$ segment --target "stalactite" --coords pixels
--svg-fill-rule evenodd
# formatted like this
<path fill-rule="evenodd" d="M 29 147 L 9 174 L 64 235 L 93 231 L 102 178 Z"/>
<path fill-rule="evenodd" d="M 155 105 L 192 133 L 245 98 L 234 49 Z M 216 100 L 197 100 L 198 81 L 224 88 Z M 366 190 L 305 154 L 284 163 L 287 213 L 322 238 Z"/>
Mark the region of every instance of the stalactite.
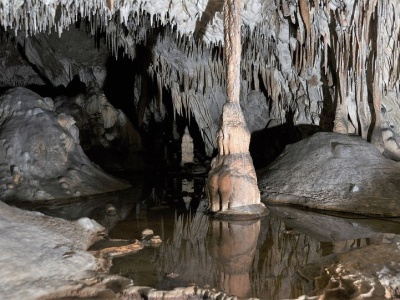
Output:
<path fill-rule="evenodd" d="M 244 96 L 249 90 L 265 88 L 267 95 L 273 102 L 272 118 L 280 119 L 287 109 L 297 110 L 296 102 L 308 101 L 309 115 L 319 115 L 316 96 L 306 100 L 300 90 L 310 91 L 310 76 L 339 77 L 336 87 L 331 81 L 329 88 L 336 92 L 328 100 L 348 107 L 337 111 L 345 115 L 337 117 L 345 123 L 347 130 L 359 129 L 360 136 L 367 138 L 372 119 L 379 120 L 381 102 L 385 100 L 387 92 L 393 90 L 399 97 L 400 91 L 399 77 L 400 31 L 400 3 L 394 0 L 357 0 L 344 2 L 327 0 L 321 1 L 262 1 L 254 0 L 254 7 L 259 8 L 256 14 L 244 11 L 242 31 L 243 44 L 242 55 L 243 80 L 248 85 L 243 89 Z M 205 10 L 207 1 L 178 1 L 171 4 L 168 0 L 153 1 L 91 0 L 85 1 L 79 0 L 72 4 L 65 0 L 55 1 L 25 1 L 1 6 L 0 22 L 5 29 L 24 30 L 28 36 L 50 30 L 53 26 L 59 34 L 76 21 L 78 14 L 89 19 L 92 35 L 99 29 L 106 31 L 107 42 L 113 54 L 117 55 L 121 46 L 127 56 L 134 59 L 136 44 L 145 44 L 153 34 L 154 28 L 162 32 L 155 44 L 165 44 L 168 36 L 175 44 L 169 49 L 186 55 L 180 66 L 197 65 L 186 73 L 180 74 L 179 67 L 171 60 L 160 61 L 166 54 L 156 49 L 154 57 L 157 67 L 150 67 L 149 75 L 159 74 L 156 80 L 160 98 L 162 88 L 170 89 L 174 96 L 173 101 L 176 112 L 189 114 L 193 103 L 202 98 L 211 99 L 211 95 L 220 87 L 225 90 L 226 82 L 223 74 L 224 64 L 220 54 L 223 44 L 217 30 L 207 36 L 207 31 L 220 26 L 220 11 L 207 25 L 205 37 L 201 40 L 189 38 L 194 30 L 193 26 Z M 279 34 L 283 29 L 289 31 L 289 42 L 282 43 L 284 48 L 278 50 Z M 301 122 L 310 122 L 318 126 L 316 118 L 304 115 Z M 374 99 L 374 111 L 369 111 L 368 98 Z M 283 50 L 291 54 L 292 62 L 288 62 Z M 314 87 L 320 90 L 312 95 L 322 95 L 322 87 Z M 293 30 L 287 30 L 290 22 Z M 377 123 L 374 131 L 380 130 Z M 305 81 L 305 87 L 299 88 Z M 376 41 L 372 37 L 376 33 Z"/>
<path fill-rule="evenodd" d="M 299 3 L 300 13 L 306 28 L 305 33 L 305 43 L 306 47 L 310 46 L 311 39 L 310 35 L 311 25 L 310 18 L 310 14 L 309 9 L 307 4 L 307 0 L 299 0 Z M 308 58 L 308 56 L 306 59 L 307 62 Z"/>

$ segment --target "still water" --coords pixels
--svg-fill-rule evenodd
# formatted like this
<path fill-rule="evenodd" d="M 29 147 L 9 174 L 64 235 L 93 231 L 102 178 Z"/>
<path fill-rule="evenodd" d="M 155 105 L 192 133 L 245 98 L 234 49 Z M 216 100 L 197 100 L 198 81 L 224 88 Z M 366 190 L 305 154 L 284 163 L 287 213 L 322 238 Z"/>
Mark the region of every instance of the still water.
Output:
<path fill-rule="evenodd" d="M 327 285 L 329 281 L 325 268 L 337 260 L 336 254 L 375 244 L 389 243 L 394 236 L 400 233 L 400 218 L 375 219 L 357 215 L 325 213 L 280 206 L 269 207 L 270 214 L 259 220 L 244 222 L 229 222 L 216 220 L 204 213 L 205 204 L 202 200 L 203 176 L 174 173 L 166 176 L 160 174 L 146 178 L 145 184 L 139 184 L 136 180 L 136 187 L 122 192 L 76 200 L 72 203 L 48 203 L 40 208 L 36 208 L 50 215 L 72 219 L 84 216 L 93 218 L 109 229 L 109 238 L 134 240 L 141 239 L 143 229 L 150 229 L 164 241 L 159 246 L 149 246 L 136 253 L 114 259 L 110 272 L 131 278 L 135 285 L 151 287 L 162 290 L 195 285 L 201 288 L 208 288 L 241 298 L 256 297 L 260 299 L 295 299 L 304 294 L 311 296 L 318 293 L 318 289 Z"/>

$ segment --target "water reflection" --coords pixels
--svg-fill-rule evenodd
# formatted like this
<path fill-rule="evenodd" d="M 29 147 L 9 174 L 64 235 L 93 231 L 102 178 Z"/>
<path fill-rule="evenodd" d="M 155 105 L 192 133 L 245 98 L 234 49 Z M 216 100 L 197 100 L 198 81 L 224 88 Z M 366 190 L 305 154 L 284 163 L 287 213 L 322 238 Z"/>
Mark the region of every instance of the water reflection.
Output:
<path fill-rule="evenodd" d="M 173 208 L 157 211 L 157 214 L 147 214 L 145 223 L 124 221 L 124 226 L 117 225 L 111 233 L 123 238 L 123 230 L 128 230 L 131 238 L 134 232 L 139 232 L 148 226 L 163 227 L 157 232 L 162 232 L 163 245 L 156 249 L 146 249 L 136 254 L 114 260 L 113 272 L 132 278 L 135 284 L 149 286 L 163 290 L 168 290 L 178 287 L 196 285 L 202 288 L 212 288 L 242 298 L 256 297 L 260 299 L 294 299 L 304 295 L 316 295 L 328 285 L 330 279 L 325 269 L 337 261 L 337 254 L 343 252 L 373 244 L 390 242 L 396 234 L 400 233 L 400 219 L 368 219 L 351 216 L 342 217 L 333 215 L 327 215 L 285 207 L 272 207 L 269 215 L 260 220 L 247 223 L 228 222 L 214 220 L 201 213 L 175 213 Z"/>
<path fill-rule="evenodd" d="M 192 179 L 183 178 L 182 181 L 182 194 L 183 200 L 185 204 L 185 208 L 188 210 L 189 210 L 190 204 L 193 196 L 194 190 L 194 180 Z"/>
<path fill-rule="evenodd" d="M 156 286 L 159 289 L 169 289 L 180 286 L 186 286 L 194 284 L 204 286 L 214 286 L 216 275 L 212 260 L 208 252 L 206 245 L 206 241 L 209 224 L 208 217 L 200 212 L 193 215 L 189 214 L 183 214 L 176 217 L 173 232 L 164 242 L 160 247 L 160 252 L 154 256 L 154 262 L 162 279 Z"/>
<path fill-rule="evenodd" d="M 263 238 L 260 242 L 253 268 L 252 276 L 254 295 L 262 299 L 291 299 L 296 298 L 304 294 L 305 288 L 305 283 L 298 279 L 296 272 L 301 266 L 306 264 L 313 260 L 317 260 L 321 255 L 321 249 L 319 243 L 311 238 L 307 235 L 293 231 L 293 229 L 287 226 L 283 220 L 272 214 L 269 217 L 264 219 L 262 223 L 262 227 L 260 236 Z"/>
<path fill-rule="evenodd" d="M 260 299 L 295 299 L 303 295 L 311 296 L 320 294 L 331 281 L 325 270 L 338 261 L 339 254 L 376 244 L 389 244 L 396 240 L 400 240 L 400 218 L 369 218 L 357 215 L 320 213 L 288 207 L 269 207 L 270 214 L 261 220 L 250 222 L 228 222 L 211 219 L 202 212 L 195 212 L 201 202 L 200 189 L 203 185 L 203 177 L 177 176 L 161 180 L 154 178 L 161 185 L 148 188 L 142 197 L 143 188 L 136 188 L 118 193 L 64 201 L 49 201 L 28 209 L 41 211 L 51 215 L 71 219 L 87 216 L 95 219 L 110 230 L 109 237 L 132 240 L 139 239 L 143 230 L 149 228 L 162 237 L 163 243 L 157 248 L 147 248 L 129 256 L 114 259 L 111 271 L 133 279 L 135 284 L 165 290 L 192 285 L 223 291 L 228 294 L 243 298 L 256 297 Z"/>
<path fill-rule="evenodd" d="M 244 298 L 248 298 L 252 296 L 252 286 L 250 277 L 250 273 L 257 246 L 257 242 L 260 231 L 260 220 L 251 222 L 232 222 L 211 220 L 210 225 L 208 241 L 208 247 L 211 256 L 217 264 L 219 287 L 226 293 L 230 295 L 235 295 Z"/>
<path fill-rule="evenodd" d="M 124 220 L 142 197 L 142 186 L 138 185 L 137 186 L 118 191 L 100 194 L 62 199 L 58 199 L 30 201 L 20 201 L 12 204 L 20 208 L 33 211 L 39 211 L 49 216 L 58 217 L 68 220 L 75 220 L 84 217 L 93 218 L 106 228 L 110 229 L 119 221 Z"/>

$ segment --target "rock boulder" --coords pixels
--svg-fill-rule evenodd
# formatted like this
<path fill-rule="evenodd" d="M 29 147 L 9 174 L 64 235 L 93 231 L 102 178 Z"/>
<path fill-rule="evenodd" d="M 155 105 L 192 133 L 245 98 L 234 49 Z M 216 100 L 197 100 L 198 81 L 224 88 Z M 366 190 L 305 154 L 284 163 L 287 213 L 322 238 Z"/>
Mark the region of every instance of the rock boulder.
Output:
<path fill-rule="evenodd" d="M 384 158 L 374 146 L 357 136 L 333 133 L 317 133 L 309 138 L 288 146 L 276 160 L 258 173 L 259 186 L 262 196 L 262 201 L 269 203 L 289 204 L 300 205 L 312 208 L 375 215 L 400 216 L 400 163 Z"/>
<path fill-rule="evenodd" d="M 72 117 L 63 113 L 59 114 L 55 113 L 52 98 L 43 98 L 37 94 L 25 88 L 15 88 L 7 91 L 0 99 L 0 196 L 2 200 L 7 201 L 14 199 L 31 200 L 64 198 L 95 194 L 128 188 L 130 185 L 107 174 L 89 160 L 83 151 L 79 143 L 79 132 Z"/>

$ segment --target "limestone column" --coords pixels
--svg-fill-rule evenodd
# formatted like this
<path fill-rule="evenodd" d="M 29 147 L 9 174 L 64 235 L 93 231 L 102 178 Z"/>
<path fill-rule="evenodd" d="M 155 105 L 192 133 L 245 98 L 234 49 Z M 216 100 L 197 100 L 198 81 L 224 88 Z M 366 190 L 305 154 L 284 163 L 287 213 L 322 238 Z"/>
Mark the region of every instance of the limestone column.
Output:
<path fill-rule="evenodd" d="M 227 101 L 224 105 L 220 122 L 220 127 L 217 133 L 218 155 L 213 159 L 207 182 L 206 190 L 210 203 L 210 211 L 230 220 L 232 214 L 246 219 L 266 214 L 266 208 L 260 201 L 260 193 L 258 188 L 256 175 L 252 160 L 249 152 L 250 134 L 245 122 L 244 116 L 239 103 L 240 87 L 241 34 L 241 0 L 225 0 L 223 11 L 224 15 L 224 60 L 226 71 L 226 79 Z"/>

